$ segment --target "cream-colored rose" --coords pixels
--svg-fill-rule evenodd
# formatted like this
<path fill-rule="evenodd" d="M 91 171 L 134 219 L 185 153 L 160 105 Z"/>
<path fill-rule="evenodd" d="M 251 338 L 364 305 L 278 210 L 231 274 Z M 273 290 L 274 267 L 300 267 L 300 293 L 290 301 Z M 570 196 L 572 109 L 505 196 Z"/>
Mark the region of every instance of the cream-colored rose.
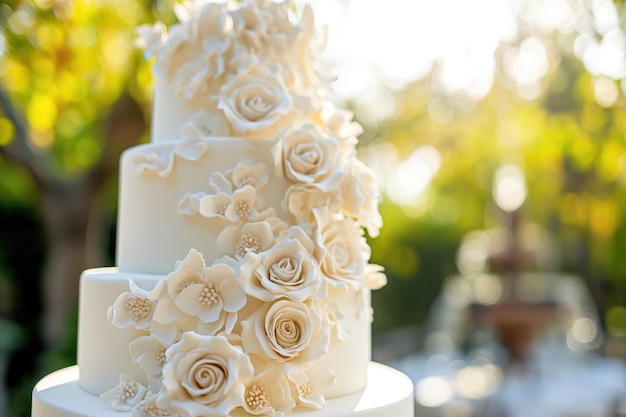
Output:
<path fill-rule="evenodd" d="M 315 125 L 308 123 L 298 129 L 290 131 L 275 144 L 273 148 L 274 158 L 279 175 L 293 182 L 310 185 L 314 184 L 323 190 L 328 191 L 337 187 L 343 175 L 340 163 L 341 157 L 337 140 L 333 138 L 324 137 Z"/>
<path fill-rule="evenodd" d="M 371 237 L 377 237 L 382 226 L 382 218 L 378 210 L 379 196 L 379 192 L 373 175 L 370 169 L 364 163 L 353 157 L 351 164 L 349 174 L 345 176 L 341 187 L 343 192 L 342 211 L 348 216 L 354 218 L 362 225 L 366 227 L 368 232 Z"/>
<path fill-rule="evenodd" d="M 347 284 L 355 288 L 361 288 L 365 280 L 365 270 L 369 256 L 369 247 L 366 243 L 361 228 L 353 219 L 338 218 L 334 216 L 325 208 L 316 208 L 314 212 L 317 224 L 317 234 L 316 239 L 318 246 L 316 257 L 323 275 L 328 278 L 329 282 L 335 286 L 343 287 Z"/>
<path fill-rule="evenodd" d="M 238 346 L 233 346 L 224 336 L 203 336 L 193 332 L 186 332 L 178 342 L 168 348 L 164 367 L 162 388 L 156 402 L 158 407 L 177 412 L 180 417 L 212 416 L 225 417 L 236 407 L 243 406 L 245 388 L 248 381 L 253 375 L 253 368 L 249 358 Z"/>
<path fill-rule="evenodd" d="M 242 133 L 250 131 L 254 132 L 275 124 L 283 117 L 288 114 L 292 106 L 291 96 L 280 77 L 280 73 L 273 73 L 266 67 L 257 67 L 253 66 L 231 77 L 227 83 L 222 86 L 218 96 L 218 108 L 223 111 L 224 115 L 234 130 Z"/>
<path fill-rule="evenodd" d="M 330 329 L 323 323 L 319 313 L 308 304 L 286 300 L 279 300 L 256 311 L 247 319 L 242 322 L 242 341 L 245 351 L 250 354 L 254 354 L 267 361 L 271 361 L 283 364 L 283 370 L 289 372 L 310 364 L 326 355 L 330 338 Z"/>
<path fill-rule="evenodd" d="M 263 301 L 273 301 L 280 298 L 284 298 L 301 302 L 309 298 L 324 298 L 326 286 L 321 286 L 321 279 L 317 262 L 313 257 L 314 243 L 300 227 L 292 227 L 287 236 L 271 248 L 258 254 L 252 253 L 247 254 L 239 272 L 238 278 L 245 292 L 249 295 Z"/>

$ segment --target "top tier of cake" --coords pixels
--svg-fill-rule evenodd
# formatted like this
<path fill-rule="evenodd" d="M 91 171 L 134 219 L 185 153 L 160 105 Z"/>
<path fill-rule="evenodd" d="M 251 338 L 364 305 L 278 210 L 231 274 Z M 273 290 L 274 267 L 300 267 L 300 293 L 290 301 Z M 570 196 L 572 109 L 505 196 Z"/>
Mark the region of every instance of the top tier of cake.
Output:
<path fill-rule="evenodd" d="M 323 101 L 320 95 L 324 84 L 313 64 L 323 47 L 323 41 L 314 39 L 315 27 L 310 6 L 305 7 L 300 18 L 291 15 L 289 2 L 277 3 L 269 0 L 246 3 L 229 10 L 225 4 L 200 5 L 196 2 L 186 2 L 175 9 L 180 22 L 166 31 L 163 25 L 141 27 L 147 55 L 158 53 L 154 68 L 156 76 L 152 133 L 152 142 L 170 141 L 189 136 L 210 136 L 260 138 L 275 138 L 283 129 L 308 121 L 323 126 L 328 120 L 322 120 Z"/>

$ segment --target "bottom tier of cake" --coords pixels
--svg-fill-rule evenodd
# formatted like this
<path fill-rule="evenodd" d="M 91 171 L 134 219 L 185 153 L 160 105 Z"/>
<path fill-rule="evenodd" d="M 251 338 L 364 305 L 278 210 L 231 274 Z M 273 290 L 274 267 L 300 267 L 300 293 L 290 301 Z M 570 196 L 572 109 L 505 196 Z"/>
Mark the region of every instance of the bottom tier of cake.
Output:
<path fill-rule="evenodd" d="M 368 366 L 368 383 L 366 389 L 358 393 L 329 400 L 325 409 L 317 411 L 302 410 L 290 413 L 290 417 L 346 417 L 350 416 L 369 417 L 413 417 L 414 413 L 413 392 L 413 386 L 409 378 L 400 372 L 383 365 L 371 362 Z M 33 391 L 32 412 L 31 417 L 128 417 L 131 413 L 121 413 L 109 409 L 95 396 L 88 393 L 80 388 L 78 384 L 78 366 L 73 366 L 55 372 L 43 378 L 35 387 Z M 239 414 L 233 413 L 233 417 L 239 417 Z"/>

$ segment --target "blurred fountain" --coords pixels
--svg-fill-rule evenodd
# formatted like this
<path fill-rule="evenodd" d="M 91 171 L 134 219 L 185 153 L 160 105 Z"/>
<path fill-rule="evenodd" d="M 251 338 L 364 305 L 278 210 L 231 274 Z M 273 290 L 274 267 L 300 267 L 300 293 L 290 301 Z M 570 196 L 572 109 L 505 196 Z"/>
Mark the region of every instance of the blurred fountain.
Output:
<path fill-rule="evenodd" d="M 459 274 L 446 278 L 439 297 L 432 307 L 422 351 L 396 362 L 396 366 L 412 377 L 416 387 L 416 417 L 438 416 L 447 417 L 603 417 L 626 416 L 626 365 L 619 361 L 601 357 L 597 352 L 604 339 L 596 308 L 583 282 L 579 277 L 558 272 L 558 251 L 545 227 L 524 221 L 523 214 L 526 191 L 523 171 L 515 165 L 504 165 L 496 172 L 493 190 L 493 199 L 500 219 L 494 228 L 469 233 L 460 244 L 456 259 Z"/>

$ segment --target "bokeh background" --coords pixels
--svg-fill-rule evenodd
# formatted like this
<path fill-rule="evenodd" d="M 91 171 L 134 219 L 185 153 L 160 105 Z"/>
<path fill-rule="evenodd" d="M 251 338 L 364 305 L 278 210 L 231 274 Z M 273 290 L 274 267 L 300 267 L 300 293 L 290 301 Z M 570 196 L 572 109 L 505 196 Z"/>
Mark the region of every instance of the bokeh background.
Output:
<path fill-rule="evenodd" d="M 556 324 L 542 316 L 537 327 L 558 328 L 556 345 L 588 364 L 590 356 L 617 373 L 598 374 L 617 394 L 626 380 L 619 370 L 626 358 L 626 7 L 622 1 L 599 0 L 311 0 L 320 22 L 328 24 L 328 46 L 319 69 L 338 77 L 328 92 L 334 102 L 352 109 L 365 130 L 360 139 L 360 156 L 376 171 L 382 194 L 383 232 L 371 242 L 373 262 L 384 265 L 390 283 L 374 294 L 374 358 L 404 369 L 415 381 L 418 415 L 470 416 L 477 401 L 493 396 L 506 379 L 512 352 L 466 358 L 474 345 L 475 327 L 466 324 L 477 316 L 471 306 L 496 306 L 511 285 L 510 277 L 532 277 L 543 301 L 569 304 L 573 313 Z M 150 64 L 133 44 L 136 25 L 157 21 L 175 22 L 172 0 L 13 0 L 0 2 L 0 416 L 29 417 L 31 387 L 46 373 L 75 363 L 77 288 L 81 270 L 114 264 L 119 152 L 149 138 L 151 82 Z M 485 374 L 461 374 L 484 367 L 499 365 L 483 392 L 463 390 L 461 376 L 475 385 Z M 432 379 L 433 362 L 446 363 L 445 378 Z M 575 415 L 625 415 L 617 399 L 608 413 Z M 545 290 L 555 280 L 577 291 Z"/>

